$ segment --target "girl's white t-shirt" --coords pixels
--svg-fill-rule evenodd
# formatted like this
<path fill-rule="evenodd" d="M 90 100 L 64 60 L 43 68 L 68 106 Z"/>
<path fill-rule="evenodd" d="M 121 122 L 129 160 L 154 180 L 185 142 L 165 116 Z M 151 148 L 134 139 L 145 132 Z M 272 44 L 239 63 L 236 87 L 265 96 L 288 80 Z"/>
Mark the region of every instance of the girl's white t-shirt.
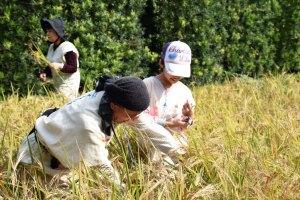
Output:
<path fill-rule="evenodd" d="M 157 77 L 154 76 L 146 78 L 143 80 L 147 87 L 150 97 L 150 105 L 146 111 L 149 115 L 153 117 L 154 121 L 157 121 L 161 119 L 166 120 L 173 118 L 181 118 L 183 105 L 187 102 L 193 107 L 195 106 L 195 101 L 189 88 L 181 82 L 179 81 L 174 84 L 169 88 L 165 88 Z M 176 129 L 173 131 L 181 131 Z"/>

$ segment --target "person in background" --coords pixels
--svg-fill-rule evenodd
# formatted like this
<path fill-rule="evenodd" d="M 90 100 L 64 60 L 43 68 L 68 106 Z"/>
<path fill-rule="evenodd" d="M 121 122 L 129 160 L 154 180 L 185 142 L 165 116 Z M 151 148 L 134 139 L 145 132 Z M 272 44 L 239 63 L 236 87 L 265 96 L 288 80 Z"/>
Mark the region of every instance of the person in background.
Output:
<path fill-rule="evenodd" d="M 45 82 L 49 79 L 46 78 L 51 78 L 54 86 L 57 92 L 61 93 L 65 96 L 70 100 L 75 98 L 78 94 L 79 87 L 80 83 L 79 58 L 79 54 L 77 49 L 72 43 L 66 40 L 64 28 L 64 22 L 60 19 L 48 19 L 44 18 L 40 20 L 42 28 L 46 34 L 49 42 L 51 43 L 48 50 L 47 58 L 50 63 L 45 70 L 39 73 L 39 78 Z"/>
<path fill-rule="evenodd" d="M 152 127 L 141 126 L 141 128 L 146 133 L 142 136 L 147 136 L 140 140 L 143 147 L 147 143 L 155 148 L 150 147 L 150 160 L 157 162 L 162 158 L 160 152 L 163 152 L 163 158 L 168 162 L 172 164 L 176 164 L 176 157 L 171 159 L 170 158 L 170 153 L 164 153 L 158 144 L 169 143 L 171 139 L 173 152 L 181 148 L 181 154 L 185 153 L 188 143 L 185 131 L 193 122 L 193 111 L 195 106 L 195 102 L 190 89 L 179 80 L 190 77 L 191 73 L 191 49 L 186 43 L 179 41 L 173 41 L 167 43 L 163 46 L 159 63 L 162 72 L 159 75 L 146 78 L 143 80 L 146 85 L 150 98 L 150 104 L 145 113 L 151 116 L 152 120 L 166 129 L 163 134 L 153 134 L 153 132 L 149 133 Z"/>
<path fill-rule="evenodd" d="M 50 109 L 46 111 L 36 120 L 34 128 L 24 140 L 19 148 L 16 165 L 20 162 L 26 164 L 42 163 L 45 174 L 53 176 L 67 173 L 70 169 L 78 167 L 82 163 L 88 167 L 98 167 L 101 172 L 107 173 L 114 183 L 121 186 L 121 182 L 118 173 L 113 167 L 108 157 L 108 151 L 106 147 L 114 134 L 114 127 L 116 124 L 125 123 L 133 120 L 138 117 L 141 112 L 148 108 L 150 101 L 146 86 L 141 79 L 134 77 L 124 77 L 116 79 L 104 79 L 97 85 L 96 89 L 71 101 L 59 109 Z"/>

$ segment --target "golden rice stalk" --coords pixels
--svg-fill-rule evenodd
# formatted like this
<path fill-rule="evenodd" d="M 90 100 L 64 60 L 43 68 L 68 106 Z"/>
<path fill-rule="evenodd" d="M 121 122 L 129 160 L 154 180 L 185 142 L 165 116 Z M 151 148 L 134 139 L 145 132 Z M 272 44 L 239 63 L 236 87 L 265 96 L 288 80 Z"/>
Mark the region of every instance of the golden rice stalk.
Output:
<path fill-rule="evenodd" d="M 35 62 L 37 62 L 39 65 L 44 66 L 48 66 L 50 63 L 46 57 L 44 55 L 40 48 L 33 42 L 32 41 L 29 45 L 29 48 L 30 54 Z"/>
<path fill-rule="evenodd" d="M 39 47 L 32 41 L 31 41 L 29 45 L 29 48 L 30 54 L 35 62 L 36 62 L 40 65 L 44 67 L 46 66 L 50 66 L 51 68 L 50 64 L 51 64 L 47 58 L 45 56 Z M 62 79 L 64 82 L 64 78 L 59 74 L 59 70 L 55 69 L 54 71 L 57 73 L 61 80 Z"/>

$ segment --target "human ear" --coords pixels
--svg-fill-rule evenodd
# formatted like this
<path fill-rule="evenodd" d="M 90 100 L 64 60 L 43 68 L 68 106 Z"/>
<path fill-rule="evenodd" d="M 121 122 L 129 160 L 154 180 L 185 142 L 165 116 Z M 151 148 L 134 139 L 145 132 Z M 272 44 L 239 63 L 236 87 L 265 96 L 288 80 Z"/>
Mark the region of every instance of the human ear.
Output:
<path fill-rule="evenodd" d="M 123 107 L 118 105 L 119 104 L 116 104 L 112 102 L 110 102 L 110 106 L 112 110 L 112 111 L 117 112 L 121 109 L 123 109 Z"/>
<path fill-rule="evenodd" d="M 117 106 L 117 105 L 112 102 L 110 102 L 110 106 L 113 111 L 115 111 Z"/>

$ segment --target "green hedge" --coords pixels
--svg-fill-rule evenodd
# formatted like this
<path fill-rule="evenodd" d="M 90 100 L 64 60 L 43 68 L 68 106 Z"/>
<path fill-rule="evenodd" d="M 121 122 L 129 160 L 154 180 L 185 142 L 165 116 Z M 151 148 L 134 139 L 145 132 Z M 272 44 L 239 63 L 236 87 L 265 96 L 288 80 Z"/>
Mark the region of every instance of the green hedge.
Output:
<path fill-rule="evenodd" d="M 204 1 L 190 0 L 181 0 L 172 2 L 152 0 L 147 2 L 152 6 L 148 6 L 153 14 L 152 21 L 155 31 L 146 35 L 158 44 L 171 40 L 178 39 L 185 41 L 191 46 L 193 54 L 193 79 L 197 82 L 207 82 L 221 80 L 225 78 L 242 74 L 254 77 L 257 77 L 269 72 L 276 73 L 285 71 L 290 72 L 299 72 L 300 60 L 299 56 L 300 40 L 300 2 L 284 0 L 278 1 L 250 1 L 244 0 L 224 1 L 202 0 Z M 158 51 L 153 44 L 153 50 Z"/>
<path fill-rule="evenodd" d="M 90 88 L 95 77 L 104 74 L 111 74 L 145 76 L 155 73 L 158 68 L 157 61 L 163 42 L 179 39 L 186 42 L 191 46 L 193 54 L 192 73 L 192 81 L 199 83 L 205 83 L 215 81 L 221 81 L 229 77 L 243 75 L 258 77 L 266 73 L 300 72 L 300 0 L 264 0 L 260 1 L 240 0 L 229 1 L 225 0 L 214 1 L 210 0 L 186 0 L 170 1 L 146 0 L 136 1 L 130 0 L 104 1 L 96 0 L 66 1 L 30 0 L 26 1 L 14 0 L 1 0 L 0 5 L 0 28 L 1 32 L 0 43 L 0 92 L 7 94 L 12 93 L 12 88 L 19 90 L 20 94 L 27 94 L 29 89 L 33 88 L 33 92 L 41 93 L 43 89 L 34 75 L 40 68 L 29 55 L 28 46 L 32 39 L 45 53 L 48 47 L 43 38 L 43 33 L 39 23 L 42 17 L 62 17 L 66 21 L 69 40 L 75 44 L 80 53 L 80 65 L 83 82 Z"/>

